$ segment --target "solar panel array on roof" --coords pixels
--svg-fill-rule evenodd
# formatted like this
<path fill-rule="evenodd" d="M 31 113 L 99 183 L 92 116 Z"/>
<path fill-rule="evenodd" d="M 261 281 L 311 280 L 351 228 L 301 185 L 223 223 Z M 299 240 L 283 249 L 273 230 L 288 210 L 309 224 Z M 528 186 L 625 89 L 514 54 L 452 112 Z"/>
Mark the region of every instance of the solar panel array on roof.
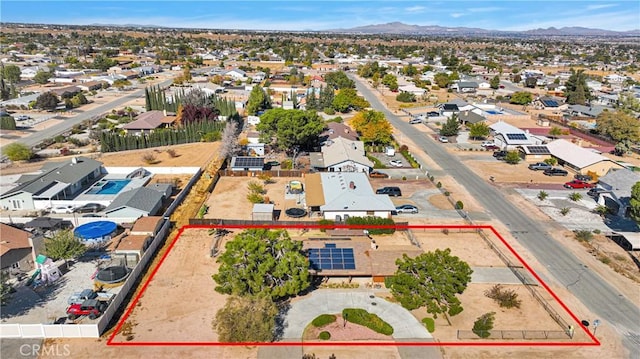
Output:
<path fill-rule="evenodd" d="M 264 164 L 264 159 L 259 157 L 237 157 L 234 164 L 237 167 L 249 168 L 250 167 L 262 167 Z"/>
<path fill-rule="evenodd" d="M 315 270 L 351 270 L 355 269 L 355 262 L 353 250 L 352 248 L 337 248 L 330 247 L 326 248 L 313 248 L 309 249 L 309 255 L 310 267 Z"/>
<path fill-rule="evenodd" d="M 550 154 L 550 152 L 547 146 L 528 146 L 527 148 L 530 153 L 535 154 Z"/>
<path fill-rule="evenodd" d="M 550 99 L 541 99 L 541 101 L 545 107 L 559 107 L 559 105 L 557 101 Z"/>
<path fill-rule="evenodd" d="M 526 140 L 527 138 L 525 134 L 517 133 L 507 133 L 506 135 L 509 140 Z"/>

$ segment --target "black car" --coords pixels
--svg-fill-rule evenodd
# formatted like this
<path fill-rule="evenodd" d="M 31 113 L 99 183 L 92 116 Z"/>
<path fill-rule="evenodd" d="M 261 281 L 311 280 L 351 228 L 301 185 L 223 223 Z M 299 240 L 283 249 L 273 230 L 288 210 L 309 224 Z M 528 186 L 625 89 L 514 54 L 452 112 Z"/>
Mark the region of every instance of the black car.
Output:
<path fill-rule="evenodd" d="M 501 150 L 502 151 L 497 151 L 493 153 L 493 157 L 494 157 L 499 160 L 501 160 L 505 158 L 507 154 L 507 151 Z"/>
<path fill-rule="evenodd" d="M 566 176 L 568 175 L 568 171 L 558 168 L 553 168 L 544 171 L 544 175 L 551 176 Z"/>
<path fill-rule="evenodd" d="M 104 205 L 96 203 L 88 203 L 76 209 L 77 214 L 78 213 L 94 213 L 99 212 L 105 209 L 106 208 Z"/>
<path fill-rule="evenodd" d="M 599 188 L 596 187 L 589 189 L 590 190 L 586 193 L 591 197 L 597 198 L 601 193 L 609 192 L 608 191 L 602 188 Z"/>
<path fill-rule="evenodd" d="M 376 194 L 386 194 L 390 196 L 403 196 L 399 187 L 384 187 L 376 190 Z"/>
<path fill-rule="evenodd" d="M 577 174 L 573 177 L 577 180 L 579 180 L 585 182 L 590 182 L 594 179 L 590 176 L 588 175 L 578 174 Z"/>

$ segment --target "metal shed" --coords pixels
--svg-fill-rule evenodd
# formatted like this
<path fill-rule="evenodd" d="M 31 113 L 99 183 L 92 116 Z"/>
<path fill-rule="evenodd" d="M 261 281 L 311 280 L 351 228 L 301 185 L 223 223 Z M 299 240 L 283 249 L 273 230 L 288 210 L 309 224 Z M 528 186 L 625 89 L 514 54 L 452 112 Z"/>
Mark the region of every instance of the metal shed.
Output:
<path fill-rule="evenodd" d="M 254 204 L 252 215 L 252 220 L 257 221 L 273 221 L 275 218 L 274 214 L 274 210 L 275 204 Z"/>

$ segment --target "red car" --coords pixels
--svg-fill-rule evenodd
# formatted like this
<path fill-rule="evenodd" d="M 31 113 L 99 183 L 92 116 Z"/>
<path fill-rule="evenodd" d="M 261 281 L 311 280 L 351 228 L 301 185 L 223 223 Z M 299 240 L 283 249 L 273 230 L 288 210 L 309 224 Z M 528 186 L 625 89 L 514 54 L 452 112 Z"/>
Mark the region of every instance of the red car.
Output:
<path fill-rule="evenodd" d="M 595 187 L 595 185 L 590 183 L 579 180 L 573 180 L 565 183 L 564 186 L 566 188 L 578 189 L 591 188 Z"/>
<path fill-rule="evenodd" d="M 67 308 L 67 315 L 70 320 L 74 320 L 81 316 L 87 316 L 92 320 L 98 317 L 103 313 L 106 308 L 106 303 L 99 301 L 95 299 L 89 299 L 80 304 L 73 304 Z"/>

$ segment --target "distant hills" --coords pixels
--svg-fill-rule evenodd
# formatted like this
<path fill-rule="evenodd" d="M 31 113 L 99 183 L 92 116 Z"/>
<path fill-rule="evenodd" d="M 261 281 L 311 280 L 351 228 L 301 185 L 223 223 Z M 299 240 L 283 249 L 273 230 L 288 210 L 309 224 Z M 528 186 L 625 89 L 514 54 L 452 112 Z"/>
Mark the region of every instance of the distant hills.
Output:
<path fill-rule="evenodd" d="M 427 26 L 405 24 L 401 22 L 391 22 L 391 23 L 362 26 L 346 29 L 339 29 L 329 30 L 330 32 L 347 33 L 374 34 L 424 35 L 448 35 L 452 36 L 459 35 L 474 35 L 478 36 L 487 35 L 499 35 L 548 36 L 640 36 L 640 29 L 620 32 L 608 30 L 579 27 L 566 27 L 558 28 L 552 27 L 545 29 L 540 28 L 531 30 L 521 31 L 510 31 L 490 30 L 479 28 L 457 27 L 448 27 L 425 25 Z"/>

